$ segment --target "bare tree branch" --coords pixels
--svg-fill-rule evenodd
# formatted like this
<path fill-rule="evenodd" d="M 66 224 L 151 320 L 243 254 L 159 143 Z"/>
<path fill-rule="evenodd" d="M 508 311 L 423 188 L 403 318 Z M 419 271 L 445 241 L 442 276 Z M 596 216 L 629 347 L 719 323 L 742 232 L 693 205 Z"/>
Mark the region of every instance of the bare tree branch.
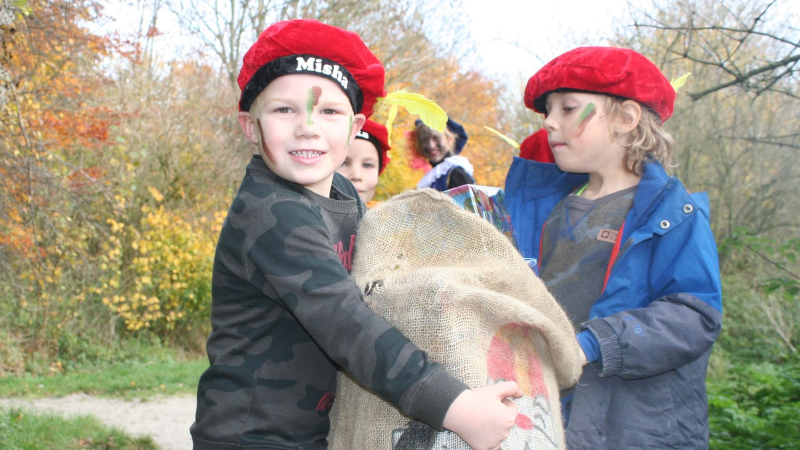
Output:
<path fill-rule="evenodd" d="M 636 20 L 634 26 L 638 29 L 648 29 L 673 33 L 684 38 L 679 48 L 674 42 L 665 47 L 670 53 L 692 62 L 713 67 L 728 74 L 732 79 L 696 92 L 689 93 L 690 98 L 695 101 L 720 90 L 737 85 L 758 95 L 768 92 L 775 92 L 774 86 L 782 80 L 792 77 L 796 74 L 794 67 L 800 58 L 800 41 L 796 35 L 785 33 L 787 26 L 778 31 L 770 29 L 766 21 L 767 13 L 773 9 L 778 0 L 773 0 L 754 9 L 746 19 L 748 13 L 721 2 L 708 3 L 680 2 L 679 7 L 685 11 L 682 18 L 659 13 L 643 14 L 644 20 Z M 754 43 L 752 38 L 766 39 L 775 44 L 773 48 L 784 56 L 776 58 L 765 58 L 753 69 L 753 59 L 737 56 L 747 44 L 749 49 L 764 42 Z M 750 68 L 741 67 L 744 62 Z M 780 72 L 770 73 L 783 68 Z"/>
<path fill-rule="evenodd" d="M 742 83 L 759 74 L 794 63 L 800 60 L 800 54 L 795 54 L 778 61 L 771 63 L 738 76 L 733 80 L 715 86 L 697 93 L 690 93 L 689 95 L 692 100 L 696 101 L 705 96 L 714 92 Z"/>

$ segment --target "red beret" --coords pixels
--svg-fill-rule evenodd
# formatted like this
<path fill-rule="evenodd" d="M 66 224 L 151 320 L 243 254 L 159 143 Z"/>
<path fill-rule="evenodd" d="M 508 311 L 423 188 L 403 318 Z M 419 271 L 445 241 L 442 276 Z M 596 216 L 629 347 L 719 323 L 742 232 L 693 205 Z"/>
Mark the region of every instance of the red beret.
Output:
<path fill-rule="evenodd" d="M 387 152 L 391 149 L 388 140 L 388 130 L 384 125 L 367 119 L 361 130 L 356 137 L 370 142 L 377 148 L 379 159 L 379 176 L 391 160 Z"/>
<path fill-rule="evenodd" d="M 315 20 L 297 19 L 275 23 L 264 30 L 243 57 L 243 63 L 237 81 L 242 93 L 238 109 L 246 111 L 264 88 L 277 77 L 294 73 L 317 75 L 337 82 L 349 97 L 356 113 L 361 113 L 369 117 L 377 97 L 384 97 L 384 67 L 356 33 L 322 23 Z M 359 95 L 363 95 L 363 103 L 359 106 Z M 359 89 L 354 89 L 353 80 Z M 316 57 L 312 62 L 309 57 Z"/>
<path fill-rule="evenodd" d="M 634 100 L 648 107 L 657 113 L 663 124 L 673 113 L 675 92 L 669 82 L 655 65 L 644 56 L 630 49 L 610 47 L 579 47 L 557 57 L 548 63 L 529 79 L 525 91 L 524 100 L 527 107 L 541 113 L 546 114 L 545 102 L 547 94 L 559 89 L 582 91 L 606 94 Z"/>
<path fill-rule="evenodd" d="M 546 163 L 555 163 L 554 156 L 550 147 L 548 133 L 546 129 L 542 128 L 525 139 L 520 145 L 520 157 L 526 159 Z"/>

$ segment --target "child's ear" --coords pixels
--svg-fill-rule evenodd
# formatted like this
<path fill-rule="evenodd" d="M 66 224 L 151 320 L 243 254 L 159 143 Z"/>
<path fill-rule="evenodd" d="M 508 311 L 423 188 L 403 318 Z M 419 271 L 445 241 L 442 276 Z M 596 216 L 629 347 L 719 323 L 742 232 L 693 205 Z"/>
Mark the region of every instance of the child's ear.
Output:
<path fill-rule="evenodd" d="M 238 120 L 247 140 L 251 143 L 257 145 L 259 144 L 259 140 L 258 136 L 259 130 L 257 130 L 256 124 L 252 119 L 249 112 L 241 111 L 238 114 Z"/>
<path fill-rule="evenodd" d="M 642 113 L 642 107 L 638 102 L 631 100 L 625 100 L 621 105 L 622 116 L 620 118 L 619 130 L 624 134 L 633 131 L 638 125 L 641 119 Z"/>
<path fill-rule="evenodd" d="M 350 141 L 356 138 L 356 136 L 366 122 L 366 116 L 363 114 L 355 114 L 353 118 L 353 125 L 351 130 Z"/>

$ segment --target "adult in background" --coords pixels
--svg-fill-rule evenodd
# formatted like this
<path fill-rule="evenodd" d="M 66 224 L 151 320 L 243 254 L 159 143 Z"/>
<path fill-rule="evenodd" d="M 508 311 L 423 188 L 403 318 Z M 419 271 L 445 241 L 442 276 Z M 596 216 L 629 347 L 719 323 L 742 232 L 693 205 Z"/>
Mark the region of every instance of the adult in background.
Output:
<path fill-rule="evenodd" d="M 416 131 L 416 144 L 419 151 L 429 162 L 433 168 L 427 173 L 418 184 L 417 188 L 432 188 L 439 191 L 443 191 L 467 184 L 475 184 L 473 176 L 474 171 L 473 167 L 467 158 L 459 155 L 465 146 L 468 138 L 463 126 L 449 118 L 446 127 L 441 133 L 425 125 L 419 118 L 415 123 Z"/>

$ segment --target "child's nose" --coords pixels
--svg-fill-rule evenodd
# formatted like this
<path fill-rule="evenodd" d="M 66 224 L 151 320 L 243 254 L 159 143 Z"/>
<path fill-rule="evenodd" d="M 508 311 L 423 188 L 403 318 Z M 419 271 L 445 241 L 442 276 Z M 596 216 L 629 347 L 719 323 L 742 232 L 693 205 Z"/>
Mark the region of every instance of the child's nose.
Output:
<path fill-rule="evenodd" d="M 313 116 L 302 117 L 298 114 L 298 122 L 296 130 L 296 134 L 299 136 L 308 137 L 314 137 L 319 135 L 319 130 L 317 126 L 314 121 Z"/>
<path fill-rule="evenodd" d="M 547 115 L 543 123 L 544 127 L 549 131 L 553 131 L 557 128 L 557 124 L 552 115 Z"/>

